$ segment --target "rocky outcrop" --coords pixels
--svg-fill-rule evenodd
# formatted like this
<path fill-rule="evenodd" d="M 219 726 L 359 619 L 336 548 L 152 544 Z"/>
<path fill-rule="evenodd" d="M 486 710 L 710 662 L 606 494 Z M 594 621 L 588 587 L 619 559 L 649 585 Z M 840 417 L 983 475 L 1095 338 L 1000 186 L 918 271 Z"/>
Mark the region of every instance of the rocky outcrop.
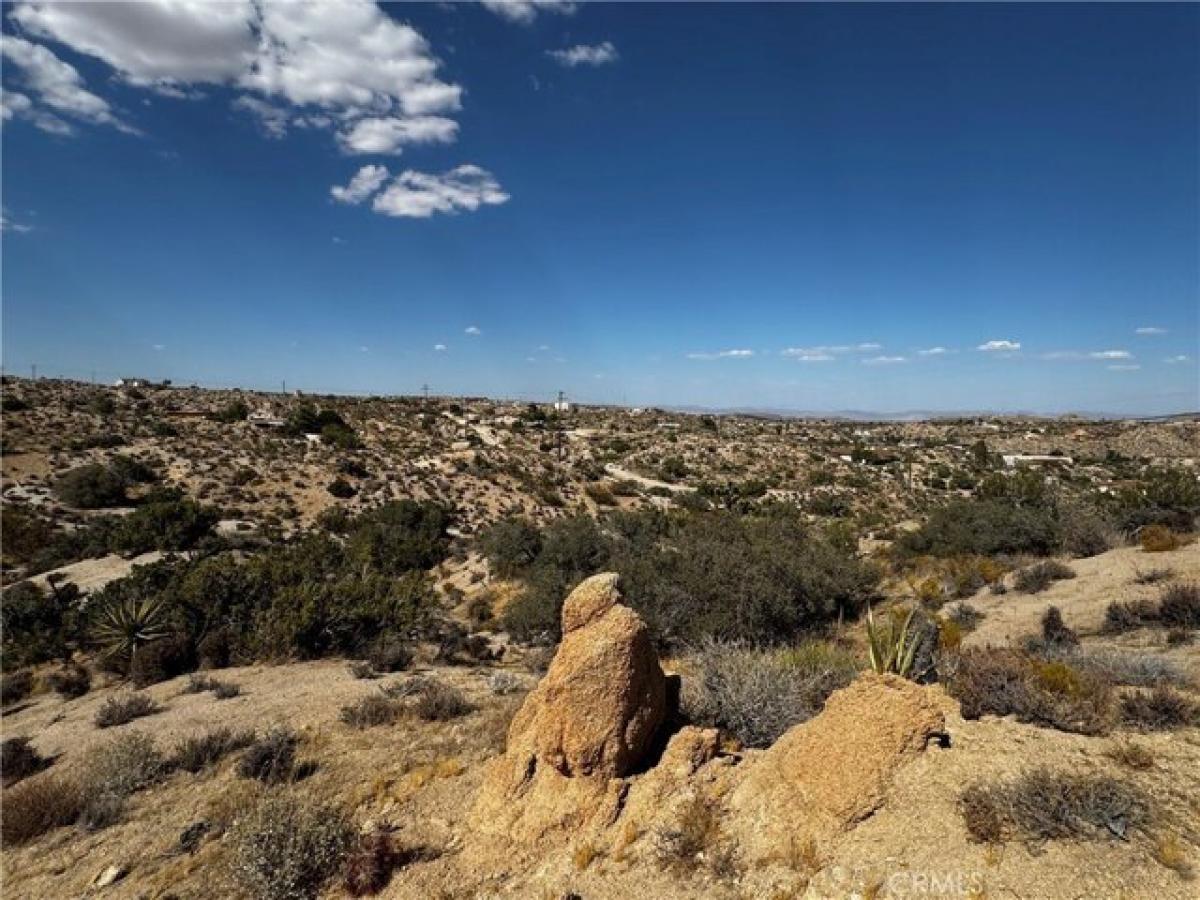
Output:
<path fill-rule="evenodd" d="M 557 827 L 579 827 L 584 822 L 612 822 L 625 792 L 620 780 L 645 762 L 660 729 L 668 717 L 668 685 L 646 627 L 636 612 L 621 604 L 615 573 L 588 578 L 569 595 L 562 610 L 563 639 L 545 677 L 528 697 L 510 726 L 505 753 L 486 774 L 473 814 L 474 824 L 485 832 L 519 834 L 532 840 Z"/>
<path fill-rule="evenodd" d="M 783 848 L 810 841 L 820 845 L 879 809 L 897 768 L 924 749 L 930 738 L 943 732 L 946 721 L 932 690 L 896 676 L 867 673 L 829 698 L 821 714 L 789 730 L 751 765 L 728 801 L 731 823 L 737 830 L 739 843 L 749 858 L 771 859 Z"/>

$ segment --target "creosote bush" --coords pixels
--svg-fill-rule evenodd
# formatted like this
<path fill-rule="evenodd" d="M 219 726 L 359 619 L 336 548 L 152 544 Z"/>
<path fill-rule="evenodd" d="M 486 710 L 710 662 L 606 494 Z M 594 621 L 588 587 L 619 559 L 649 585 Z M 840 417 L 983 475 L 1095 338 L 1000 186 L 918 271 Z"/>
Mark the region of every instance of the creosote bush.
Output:
<path fill-rule="evenodd" d="M 960 809 L 969 834 L 974 841 L 992 843 L 1019 840 L 1033 843 L 1053 839 L 1097 840 L 1125 838 L 1130 830 L 1144 828 L 1152 818 L 1151 801 L 1136 786 L 1109 776 L 1062 773 L 1039 767 L 1008 782 L 973 784 L 960 797 Z"/>
<path fill-rule="evenodd" d="M 1200 584 L 1194 582 L 1168 585 L 1161 594 L 1159 601 L 1159 618 L 1166 626 L 1200 629 Z"/>
<path fill-rule="evenodd" d="M 247 815 L 237 821 L 226 837 L 231 850 L 228 863 L 230 876 L 241 891 L 260 900 L 308 900 L 317 896 L 325 883 L 337 873 L 353 840 L 353 828 L 343 813 L 336 809 L 298 796 L 285 795 L 266 797 Z"/>
<path fill-rule="evenodd" d="M 26 780 L 5 791 L 2 816 L 0 820 L 0 834 L 6 847 L 27 843 L 53 829 L 73 824 L 78 820 L 86 805 L 86 794 L 79 781 L 72 777 L 49 772 Z"/>

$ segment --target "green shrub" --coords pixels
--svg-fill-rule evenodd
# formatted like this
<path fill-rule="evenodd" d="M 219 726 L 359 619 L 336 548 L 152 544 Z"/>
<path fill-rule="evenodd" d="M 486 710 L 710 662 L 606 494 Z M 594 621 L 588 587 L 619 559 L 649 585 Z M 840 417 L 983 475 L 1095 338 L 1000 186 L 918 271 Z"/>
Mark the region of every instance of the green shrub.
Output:
<path fill-rule="evenodd" d="M 77 590 L 73 586 L 61 586 L 47 594 L 30 581 L 23 581 L 9 587 L 0 596 L 0 618 L 3 628 L 3 654 L 5 667 L 14 667 L 65 658 L 70 655 L 70 649 L 78 643 L 81 629 Z"/>
<path fill-rule="evenodd" d="M 96 464 L 90 464 L 69 471 L 54 481 L 53 488 L 56 495 L 65 505 L 82 509 L 91 509 L 120 506 L 127 502 L 126 491 L 127 483 L 123 477 L 107 467 Z"/>
<path fill-rule="evenodd" d="M 654 512 L 614 513 L 600 522 L 584 516 L 557 520 L 546 527 L 537 556 L 522 572 L 527 589 L 504 610 L 504 626 L 519 639 L 557 636 L 560 607 L 568 592 L 584 578 L 606 569 L 620 572 L 625 600 L 642 614 L 661 641 L 671 644 L 693 643 L 708 636 L 774 644 L 794 638 L 804 630 L 859 613 L 876 590 L 878 572 L 807 527 L 799 513 L 772 508 L 748 516 L 726 511 L 681 511 L 670 515 Z"/>
<path fill-rule="evenodd" d="M 348 482 L 341 478 L 337 478 L 327 486 L 328 492 L 337 499 L 348 499 L 356 495 L 358 492 L 356 488 Z"/>
<path fill-rule="evenodd" d="M 174 678 L 194 669 L 196 663 L 194 651 L 187 639 L 180 635 L 171 635 L 146 643 L 131 657 L 128 669 L 128 674 L 135 687 L 142 688 Z"/>
<path fill-rule="evenodd" d="M 212 534 L 220 514 L 213 508 L 201 505 L 193 500 L 164 494 L 160 499 L 153 499 L 142 504 L 129 515 L 122 518 L 116 529 L 112 544 L 113 549 L 123 552 L 142 553 L 154 550 L 173 551 L 190 550 Z"/>
<path fill-rule="evenodd" d="M 985 556 L 1026 554 L 1045 556 L 1056 552 L 1062 544 L 1058 524 L 1052 510 L 1046 507 L 1017 505 L 1007 500 L 983 500 L 957 500 L 935 510 L 918 530 L 901 535 L 894 546 L 902 556 L 927 555 L 941 557 L 969 555 Z"/>
<path fill-rule="evenodd" d="M 212 416 L 215 421 L 230 424 L 246 420 L 249 416 L 250 410 L 245 401 L 239 398 L 231 401 L 217 410 Z"/>
<path fill-rule="evenodd" d="M 306 900 L 317 897 L 322 887 L 338 870 L 353 840 L 354 830 L 343 814 L 336 809 L 296 796 L 268 796 L 248 815 L 239 820 L 228 834 L 230 875 L 242 893 L 264 900 Z"/>

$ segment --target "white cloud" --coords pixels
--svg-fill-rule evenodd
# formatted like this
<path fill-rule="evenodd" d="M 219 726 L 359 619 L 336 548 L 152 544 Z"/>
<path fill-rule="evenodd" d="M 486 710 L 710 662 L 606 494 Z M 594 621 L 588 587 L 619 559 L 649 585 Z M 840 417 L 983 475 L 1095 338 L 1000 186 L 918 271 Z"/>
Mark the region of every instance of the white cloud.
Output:
<path fill-rule="evenodd" d="M 402 173 L 375 198 L 372 205 L 373 210 L 385 215 L 401 217 L 427 218 L 436 213 L 452 213 L 462 210 L 474 211 L 483 205 L 500 205 L 511 199 L 491 173 L 475 165 L 462 165 L 440 175 L 436 175 L 408 170 Z"/>
<path fill-rule="evenodd" d="M 908 360 L 902 356 L 881 356 L 883 355 L 862 359 L 863 365 L 885 365 L 905 363 Z"/>
<path fill-rule="evenodd" d="M 1138 370 L 1142 367 L 1137 364 L 1119 364 L 1115 365 L 1110 365 L 1106 368 L 1112 371 L 1134 371 Z"/>
<path fill-rule="evenodd" d="M 855 349 L 859 352 L 867 352 L 876 351 L 882 349 L 882 344 L 871 342 L 865 342 L 857 345 Z"/>
<path fill-rule="evenodd" d="M 244 95 L 235 99 L 232 104 L 233 108 L 247 112 L 257 118 L 265 133 L 272 138 L 282 138 L 286 136 L 291 115 L 287 109 L 248 95 Z"/>
<path fill-rule="evenodd" d="M 1135 334 L 1145 336 L 1152 336 L 1163 335 L 1167 333 L 1167 329 L 1155 326 L 1143 326 L 1135 329 Z"/>
<path fill-rule="evenodd" d="M 388 169 L 380 165 L 367 165 L 359 169 L 346 186 L 334 186 L 329 190 L 334 199 L 341 203 L 358 204 L 364 201 L 378 190 L 389 175 Z"/>
<path fill-rule="evenodd" d="M 925 357 L 943 355 L 950 353 L 951 351 L 944 347 L 940 346 L 936 346 L 930 348 L 917 350 L 917 355 Z"/>
<path fill-rule="evenodd" d="M 57 112 L 90 123 L 110 126 L 127 133 L 137 134 L 137 130 L 118 119 L 104 99 L 87 90 L 78 71 L 45 47 L 12 35 L 4 35 L 0 42 L 3 57 L 19 70 L 21 80 L 41 105 L 49 107 Z M 18 94 L 13 100 L 6 102 L 4 118 L 9 118 L 14 114 L 32 114 L 38 110 L 28 95 Z M 47 128 L 35 118 L 34 122 L 46 130 L 69 134 L 69 125 L 63 131 L 54 124 L 61 121 L 50 115 L 51 127 Z"/>
<path fill-rule="evenodd" d="M 373 117 L 360 119 L 350 127 L 338 133 L 338 141 L 344 151 L 350 154 L 400 154 L 404 145 L 430 143 L 452 143 L 457 139 L 458 123 L 451 119 L 439 116 L 418 116 L 409 118 L 395 117 Z"/>
<path fill-rule="evenodd" d="M 1132 355 L 1129 351 L 1123 350 L 1105 350 L 1091 352 L 1087 355 L 1091 359 L 1114 360 L 1120 360 L 1131 359 Z"/>
<path fill-rule="evenodd" d="M 1190 356 L 1181 354 L 1175 356 L 1169 357 L 1164 360 L 1167 364 L 1179 364 L 1188 362 L 1191 358 Z"/>
<path fill-rule="evenodd" d="M 135 3 L 60 3 L 38 0 L 19 4 L 10 16 L 29 33 L 58 41 L 109 64 L 125 82 L 170 96 L 196 96 L 196 85 L 221 85 L 242 92 L 235 106 L 256 115 L 272 136 L 282 135 L 288 127 L 337 128 L 339 139 L 350 152 L 391 152 L 408 138 L 428 133 L 429 124 L 418 121 L 460 109 L 462 89 L 437 77 L 440 64 L 424 37 L 411 26 L 397 21 L 370 0 L 322 0 L 318 2 L 261 3 L 250 0 L 145 0 Z M 370 125 L 355 133 L 358 122 L 419 120 L 405 127 Z M 454 138 L 454 130 L 439 124 L 438 140 Z M 390 148 L 385 151 L 367 150 L 372 141 Z M 381 135 L 394 135 L 390 144 Z"/>
<path fill-rule="evenodd" d="M 6 208 L 0 212 L 0 232 L 23 233 L 27 233 L 33 230 L 32 227 L 26 224 L 13 221 L 10 217 Z"/>
<path fill-rule="evenodd" d="M 1041 354 L 1041 359 L 1050 360 L 1125 360 L 1133 358 L 1133 354 L 1126 350 L 1109 350 L 1085 352 L 1071 350 L 1053 351 Z"/>
<path fill-rule="evenodd" d="M 433 350 L 436 352 L 444 352 L 448 350 L 447 345 L 440 343 L 433 345 Z"/>
<path fill-rule="evenodd" d="M 548 55 L 565 67 L 574 68 L 582 65 L 596 67 L 614 63 L 619 60 L 619 55 L 614 45 L 609 41 L 605 41 L 599 44 L 593 45 L 578 44 L 564 49 L 546 51 Z"/>
<path fill-rule="evenodd" d="M 780 353 L 784 356 L 802 362 L 823 362 L 832 361 L 835 357 L 829 352 L 820 348 L 787 348 Z"/>
<path fill-rule="evenodd" d="M 1009 340 L 990 340 L 976 347 L 977 351 L 990 352 L 1018 352 L 1021 348 L 1021 343 Z"/>
<path fill-rule="evenodd" d="M 755 351 L 748 349 L 732 349 L 706 353 L 700 352 L 688 353 L 686 358 L 698 360 L 713 360 L 725 358 L 747 358 L 755 356 Z"/>
<path fill-rule="evenodd" d="M 474 336 L 478 336 L 482 334 L 482 330 L 478 326 L 472 325 L 467 327 L 463 333 Z"/>
<path fill-rule="evenodd" d="M 492 12 L 508 20 L 522 24 L 528 24 L 533 22 L 539 12 L 552 12 L 569 15 L 575 11 L 576 3 L 571 0 L 482 0 L 482 5 Z"/>

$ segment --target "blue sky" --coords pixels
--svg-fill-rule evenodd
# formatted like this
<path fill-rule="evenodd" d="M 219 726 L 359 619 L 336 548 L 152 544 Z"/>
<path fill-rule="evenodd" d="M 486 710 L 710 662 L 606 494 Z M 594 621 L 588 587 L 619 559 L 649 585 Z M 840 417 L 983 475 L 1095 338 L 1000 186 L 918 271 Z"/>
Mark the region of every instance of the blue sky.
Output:
<path fill-rule="evenodd" d="M 367 1 L 257 9 L 251 3 L 4 5 L 3 240 L 3 352 L 6 371 L 165 377 L 181 382 L 385 393 L 435 392 L 544 397 L 560 389 L 581 400 L 822 410 L 1009 409 L 1159 413 L 1200 408 L 1200 7 L 1193 5 L 745 5 L 504 3 L 379 6 Z"/>

